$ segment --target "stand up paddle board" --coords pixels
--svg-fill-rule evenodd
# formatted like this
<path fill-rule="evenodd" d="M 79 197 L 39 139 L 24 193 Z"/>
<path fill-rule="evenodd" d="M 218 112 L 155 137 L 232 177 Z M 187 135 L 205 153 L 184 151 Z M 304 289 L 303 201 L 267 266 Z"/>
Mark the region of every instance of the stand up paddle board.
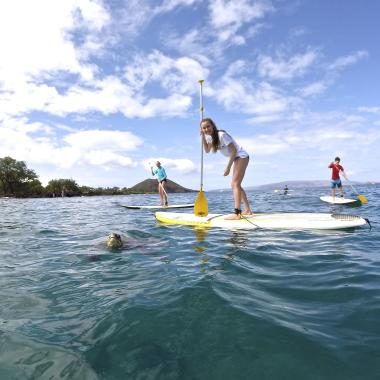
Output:
<path fill-rule="evenodd" d="M 205 217 L 195 216 L 194 214 L 186 213 L 162 212 L 156 212 L 155 216 L 158 221 L 169 224 L 176 224 L 203 227 L 216 227 L 230 229 L 254 229 L 258 228 L 269 229 L 296 229 L 302 230 L 307 229 L 330 230 L 352 228 L 362 226 L 366 224 L 366 220 L 359 216 L 344 214 L 312 213 L 267 213 L 255 214 L 252 216 L 237 220 L 225 220 L 226 215 L 218 214 L 210 214 Z"/>
<path fill-rule="evenodd" d="M 163 209 L 184 208 L 190 208 L 194 207 L 194 204 L 179 204 L 175 205 L 162 206 L 158 205 L 143 205 L 139 206 L 129 205 L 121 205 L 124 207 L 128 209 L 150 209 L 154 210 Z"/>
<path fill-rule="evenodd" d="M 321 200 L 328 203 L 335 204 L 350 204 L 359 202 L 358 200 L 339 197 L 337 197 L 337 196 L 333 198 L 332 196 L 321 196 L 320 199 Z"/>

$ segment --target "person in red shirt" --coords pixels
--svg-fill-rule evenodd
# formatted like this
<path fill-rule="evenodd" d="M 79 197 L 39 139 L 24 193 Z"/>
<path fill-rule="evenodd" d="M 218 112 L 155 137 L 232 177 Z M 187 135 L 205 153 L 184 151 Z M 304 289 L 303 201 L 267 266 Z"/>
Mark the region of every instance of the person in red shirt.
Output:
<path fill-rule="evenodd" d="M 340 191 L 341 197 L 344 197 L 343 192 L 343 188 L 342 183 L 340 177 L 340 172 L 345 178 L 345 174 L 344 169 L 340 164 L 340 158 L 336 156 L 335 161 L 336 162 L 331 162 L 328 167 L 328 168 L 332 169 L 331 188 L 332 186 L 332 197 L 335 198 L 336 186 Z"/>

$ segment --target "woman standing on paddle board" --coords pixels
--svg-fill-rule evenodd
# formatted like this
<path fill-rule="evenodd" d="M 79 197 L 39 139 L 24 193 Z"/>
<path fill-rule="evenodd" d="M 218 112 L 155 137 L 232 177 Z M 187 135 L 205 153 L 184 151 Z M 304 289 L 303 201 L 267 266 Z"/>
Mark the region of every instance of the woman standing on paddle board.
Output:
<path fill-rule="evenodd" d="M 225 218 L 227 219 L 240 219 L 242 214 L 245 215 L 253 215 L 245 192 L 240 183 L 242 183 L 249 160 L 249 156 L 247 152 L 240 147 L 232 137 L 225 130 L 218 130 L 212 119 L 208 118 L 204 118 L 201 122 L 201 132 L 204 150 L 208 154 L 211 150 L 215 153 L 219 150 L 221 153 L 229 158 L 226 168 L 224 172 L 224 176 L 228 176 L 233 164 L 233 172 L 231 184 L 234 197 L 234 214 Z M 244 208 L 242 213 L 241 206 L 242 202 Z"/>
<path fill-rule="evenodd" d="M 163 206 L 168 206 L 168 202 L 166 194 L 165 187 L 164 187 L 167 181 L 167 176 L 165 170 L 161 165 L 161 164 L 158 160 L 156 163 L 156 168 L 151 167 L 151 171 L 153 176 L 156 176 L 158 183 L 158 190 L 160 197 L 160 205 Z"/>
<path fill-rule="evenodd" d="M 344 168 L 340 165 L 340 158 L 336 156 L 335 161 L 336 162 L 331 162 L 328 167 L 328 168 L 332 169 L 332 176 L 331 180 L 332 194 L 333 200 L 335 197 L 336 188 L 337 186 L 340 191 L 342 199 L 344 197 L 343 192 L 343 188 L 339 173 L 342 172 L 342 174 L 345 178 Z"/>

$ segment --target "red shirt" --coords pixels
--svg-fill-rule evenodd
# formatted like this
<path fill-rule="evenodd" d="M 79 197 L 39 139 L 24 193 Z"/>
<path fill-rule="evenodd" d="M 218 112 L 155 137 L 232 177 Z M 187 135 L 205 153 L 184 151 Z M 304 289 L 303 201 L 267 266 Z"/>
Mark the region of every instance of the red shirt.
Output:
<path fill-rule="evenodd" d="M 344 171 L 344 168 L 339 164 L 331 163 L 328 167 L 332 169 L 332 178 L 333 180 L 337 180 L 340 179 L 339 173 L 340 171 Z"/>

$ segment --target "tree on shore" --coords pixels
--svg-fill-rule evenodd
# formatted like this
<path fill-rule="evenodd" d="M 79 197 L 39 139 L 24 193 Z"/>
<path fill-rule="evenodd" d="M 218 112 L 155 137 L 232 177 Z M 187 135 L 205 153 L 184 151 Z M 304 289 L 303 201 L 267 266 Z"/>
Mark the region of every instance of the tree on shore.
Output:
<path fill-rule="evenodd" d="M 157 193 L 157 181 L 153 179 L 148 179 L 141 182 L 130 188 L 125 187 L 121 188 L 117 187 L 95 188 L 87 186 L 79 186 L 74 179 L 56 179 L 50 180 L 47 186 L 43 187 L 34 170 L 28 169 L 24 161 L 18 161 L 8 156 L 0 159 L 0 196 L 23 197 L 59 197 L 63 196 L 67 197 L 76 196 L 117 195 L 145 194 Z M 168 180 L 167 188 L 169 192 L 190 192 L 194 190 L 184 188 L 173 181 Z"/>
<path fill-rule="evenodd" d="M 81 195 L 81 191 L 78 185 L 75 180 L 69 179 L 53 179 L 52 181 L 51 179 L 45 189 L 46 193 L 50 195 L 51 196 L 76 196 Z"/>
<path fill-rule="evenodd" d="M 35 172 L 27 167 L 24 161 L 18 161 L 8 156 L 0 159 L 0 194 L 6 196 L 38 196 L 44 193 L 44 189 Z"/>

